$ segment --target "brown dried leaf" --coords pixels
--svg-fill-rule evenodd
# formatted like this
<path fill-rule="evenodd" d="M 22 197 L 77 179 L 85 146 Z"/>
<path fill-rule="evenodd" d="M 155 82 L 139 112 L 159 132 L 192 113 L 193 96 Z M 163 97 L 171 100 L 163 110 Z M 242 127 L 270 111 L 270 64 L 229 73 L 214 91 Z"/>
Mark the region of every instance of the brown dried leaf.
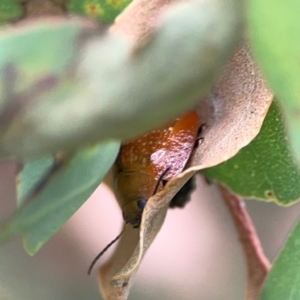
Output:
<path fill-rule="evenodd" d="M 99 288 L 105 300 L 122 299 L 127 299 L 132 281 L 133 275 L 135 272 L 133 271 L 131 275 L 126 277 L 126 276 L 115 285 L 111 285 L 111 278 L 128 263 L 139 243 L 139 231 L 133 228 L 129 225 L 126 225 L 124 233 L 122 235 L 115 251 L 111 258 L 100 268 L 98 274 L 99 280 Z"/>
<path fill-rule="evenodd" d="M 273 96 L 266 86 L 264 81 L 245 44 L 242 44 L 235 53 L 231 61 L 227 66 L 216 83 L 211 89 L 208 95 L 202 99 L 197 106 L 197 110 L 200 115 L 200 123 L 206 123 L 205 138 L 201 146 L 193 154 L 190 160 L 189 166 L 197 166 L 198 170 L 213 166 L 227 160 L 232 157 L 243 147 L 250 143 L 254 137 L 258 134 L 265 116 L 271 103 Z"/>
<path fill-rule="evenodd" d="M 127 299 L 130 287 L 132 283 L 133 277 L 142 258 L 146 251 L 149 247 L 162 226 L 167 210 L 168 206 L 156 205 L 152 200 L 145 210 L 145 212 L 142 225 L 140 230 L 134 229 L 131 225 L 127 225 L 120 241 L 113 255 L 106 264 L 99 269 L 99 286 L 103 296 L 107 299 L 116 299 L 120 300 Z"/>
<path fill-rule="evenodd" d="M 131 38 L 135 43 L 145 39 L 152 31 L 155 25 L 158 18 L 165 9 L 172 4 L 175 4 L 181 2 L 187 2 L 183 0 L 141 0 L 139 1 L 133 1 L 131 5 L 126 9 L 126 13 L 119 15 L 116 19 L 114 25 L 110 27 L 111 31 L 123 34 Z"/>
<path fill-rule="evenodd" d="M 158 232 L 161 226 L 170 201 L 191 176 L 201 169 L 218 164 L 235 155 L 240 149 L 248 144 L 258 133 L 273 97 L 271 93 L 267 88 L 257 68 L 245 46 L 243 44 L 237 51 L 217 82 L 206 97 L 199 102 L 197 109 L 201 118 L 201 122 L 206 124 L 203 143 L 196 149 L 191 157 L 187 168 L 183 173 L 169 181 L 164 190 L 149 199 L 144 211 L 139 236 L 135 241 L 136 248 L 124 239 L 119 245 L 117 251 L 107 264 L 100 271 L 100 282 L 105 282 L 105 295 L 110 295 L 107 299 L 127 299 L 132 278 L 145 252 Z M 127 247 L 131 247 L 132 254 L 125 265 L 122 249 Z M 127 227 L 125 235 L 130 235 L 134 229 Z M 124 261 L 120 269 L 120 260 Z M 111 285 L 107 284 L 111 278 Z M 107 271 L 104 277 L 103 270 Z"/>

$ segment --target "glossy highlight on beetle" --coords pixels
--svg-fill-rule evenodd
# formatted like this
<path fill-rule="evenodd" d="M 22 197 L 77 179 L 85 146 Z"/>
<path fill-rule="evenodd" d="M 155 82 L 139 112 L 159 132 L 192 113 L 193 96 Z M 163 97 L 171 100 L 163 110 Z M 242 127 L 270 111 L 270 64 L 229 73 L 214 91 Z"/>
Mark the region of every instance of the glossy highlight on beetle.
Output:
<path fill-rule="evenodd" d="M 166 182 L 182 172 L 191 154 L 198 136 L 199 122 L 199 118 L 197 112 L 193 111 L 189 111 L 179 118 L 162 128 L 154 130 L 122 145 L 116 163 L 117 170 L 114 179 L 114 188 L 117 198 L 121 205 L 125 222 L 132 224 L 134 228 L 139 228 L 143 211 L 148 199 L 154 194 L 162 189 Z"/>

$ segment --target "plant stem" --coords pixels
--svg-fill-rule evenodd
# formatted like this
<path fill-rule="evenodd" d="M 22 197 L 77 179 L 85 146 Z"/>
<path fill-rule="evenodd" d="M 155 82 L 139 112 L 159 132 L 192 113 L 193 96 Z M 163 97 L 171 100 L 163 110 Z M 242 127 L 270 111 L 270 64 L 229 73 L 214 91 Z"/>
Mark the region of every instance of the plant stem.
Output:
<path fill-rule="evenodd" d="M 247 265 L 247 285 L 244 300 L 259 300 L 259 294 L 265 278 L 270 268 L 270 264 L 263 251 L 261 244 L 249 215 L 246 209 L 244 201 L 242 198 L 234 194 L 223 186 L 219 184 L 218 185 L 219 190 L 228 208 L 233 219 L 243 247 Z"/>

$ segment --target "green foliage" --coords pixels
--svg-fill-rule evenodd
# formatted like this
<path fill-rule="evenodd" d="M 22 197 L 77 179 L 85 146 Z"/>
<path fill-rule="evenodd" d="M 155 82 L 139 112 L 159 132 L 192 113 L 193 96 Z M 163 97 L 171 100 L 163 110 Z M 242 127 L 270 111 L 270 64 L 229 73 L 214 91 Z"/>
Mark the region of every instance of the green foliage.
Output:
<path fill-rule="evenodd" d="M 300 24 L 299 20 L 300 10 L 300 2 L 296 0 L 283 1 L 259 0 L 251 0 L 248 4 L 248 25 L 251 44 L 254 54 L 263 71 L 269 85 L 279 100 L 284 113 L 284 122 L 287 127 L 288 137 L 278 133 L 284 141 L 275 143 L 268 153 L 270 157 L 264 156 L 266 160 L 273 163 L 266 171 L 267 178 L 273 178 L 270 182 L 273 186 L 272 190 L 277 192 L 277 201 L 283 204 L 287 204 L 294 199 L 299 198 L 299 171 L 290 162 L 290 155 L 288 151 L 292 151 L 299 165 L 300 157 L 300 120 L 299 116 L 300 108 L 300 70 L 299 66 L 300 56 Z M 300 254 L 299 250 L 300 222 L 298 221 L 272 268 L 269 274 L 261 295 L 261 300 L 296 300 L 300 299 L 300 277 L 299 264 Z M 287 142 L 291 145 L 291 149 L 284 150 L 283 145 Z M 250 175 L 247 181 L 244 177 L 245 185 L 253 181 Z M 253 153 L 261 156 L 261 151 Z M 279 196 L 286 199 L 280 201 Z M 257 160 L 265 166 L 262 160 Z M 272 135 L 270 126 L 270 137 Z M 276 162 L 274 159 L 277 155 Z"/>
<path fill-rule="evenodd" d="M 117 16 L 117 15 L 121 13 L 122 11 L 132 0 L 69 0 L 66 7 L 69 13 L 81 15 L 85 15 L 91 18 L 93 18 L 101 22 L 108 24 L 112 23 Z"/>
<path fill-rule="evenodd" d="M 54 158 L 50 155 L 38 159 L 28 160 L 24 160 L 22 169 L 19 173 L 17 179 L 18 179 L 17 192 L 18 198 L 17 196 L 18 207 L 25 201 L 27 196 L 34 190 L 44 176 L 46 176 L 53 166 L 54 164 Z"/>
<path fill-rule="evenodd" d="M 285 112 L 286 120 L 291 138 L 290 141 L 297 159 L 300 160 L 300 71 L 299 67 L 300 55 L 300 24 L 299 20 L 300 10 L 300 1 L 296 0 L 282 1 L 262 0 L 250 0 L 248 7 L 248 15 L 251 44 L 255 55 L 263 71 L 270 86 L 278 98 Z"/>
<path fill-rule="evenodd" d="M 227 186 L 236 193 L 245 197 L 254 198 L 277 202 L 278 204 L 287 205 L 297 201 L 300 196 L 300 171 L 298 166 L 294 161 L 289 148 L 289 139 L 285 133 L 284 124 L 284 118 L 277 103 L 273 102 L 265 119 L 260 132 L 256 138 L 248 145 L 239 151 L 239 153 L 231 159 L 215 167 L 203 170 L 205 176 L 216 180 Z"/>
<path fill-rule="evenodd" d="M 38 24 L 41 26 L 28 26 L 24 29 L 10 31 L 10 30 L 0 32 L 0 101 L 2 113 L 6 111 L 5 106 L 11 106 L 14 98 L 15 102 L 15 107 L 29 105 L 30 101 L 35 97 L 39 98 L 50 91 L 64 93 L 70 88 L 71 83 L 66 77 L 66 73 L 76 53 L 75 44 L 82 31 L 81 27 L 78 23 L 72 22 L 65 23 L 61 22 L 56 25 L 51 23 L 45 24 Z M 4 136 L 3 127 L 0 130 L 0 138 Z M 22 104 L 18 102 L 20 98 L 22 94 Z M 36 120 L 36 124 L 40 124 L 40 120 Z"/>
<path fill-rule="evenodd" d="M 300 279 L 299 281 L 300 271 L 299 265 L 300 257 L 300 221 L 299 219 L 296 225 L 289 236 L 287 241 L 283 247 L 283 248 L 273 264 L 272 268 L 268 275 L 261 294 L 260 300 L 300 300 Z"/>
<path fill-rule="evenodd" d="M 1 0 L 0 3 L 0 25 L 18 19 L 22 16 L 23 12 L 20 4 L 20 0 Z"/>
<path fill-rule="evenodd" d="M 48 22 L 37 26 L 28 26 L 22 29 L 11 31 L 9 30 L 0 32 L 0 71 L 1 78 L 0 99 L 7 101 L 11 99 L 5 99 L 16 95 L 13 93 L 21 92 L 25 89 L 29 89 L 38 84 L 43 79 L 49 77 L 57 80 L 62 77 L 63 73 L 70 64 L 76 53 L 76 43 L 80 34 L 82 33 L 82 27 L 80 24 L 73 22 L 64 23 L 60 21 L 57 25 Z M 3 85 L 9 82 L 9 85 Z"/>
<path fill-rule="evenodd" d="M 9 30 L 0 36 L 0 77 L 2 84 L 0 88 L 0 108 L 4 122 L 0 124 L 0 156 L 15 155 L 22 158 L 34 155 L 41 155 L 75 147 L 80 145 L 110 138 L 121 140 L 134 137 L 156 126 L 160 126 L 191 107 L 208 89 L 232 53 L 240 39 L 242 31 L 241 22 L 243 4 L 238 0 L 230 0 L 225 4 L 220 2 L 192 2 L 183 9 L 175 9 L 162 19 L 150 41 L 135 48 L 133 52 L 131 39 L 113 32 L 102 34 L 99 28 L 90 28 L 91 25 L 77 19 L 36 21 L 18 30 Z M 206 29 L 215 27 L 213 35 Z M 189 47 L 178 47 L 178 43 L 188 45 Z M 208 53 L 209 47 L 215 50 Z"/>
<path fill-rule="evenodd" d="M 88 198 L 94 191 L 101 182 L 114 161 L 119 149 L 119 143 L 115 142 L 108 142 L 85 148 L 64 158 L 61 165 L 47 176 L 45 176 L 51 165 L 51 160 L 49 157 L 35 161 L 27 161 L 20 175 L 19 198 L 24 202 L 16 213 L 6 224 L 1 227 L 0 241 L 16 234 L 21 234 L 23 238 L 24 247 L 27 252 L 32 255 L 36 253 L 60 228 L 79 208 Z M 41 181 L 44 187 L 41 189 Z M 24 196 L 27 190 L 27 197 Z"/>

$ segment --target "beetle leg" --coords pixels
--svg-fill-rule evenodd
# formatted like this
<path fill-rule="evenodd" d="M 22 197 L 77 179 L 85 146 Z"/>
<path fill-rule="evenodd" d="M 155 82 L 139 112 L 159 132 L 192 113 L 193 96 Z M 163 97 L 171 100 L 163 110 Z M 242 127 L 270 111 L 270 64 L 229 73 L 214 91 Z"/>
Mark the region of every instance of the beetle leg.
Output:
<path fill-rule="evenodd" d="M 160 182 L 162 182 L 165 175 L 170 171 L 171 167 L 167 167 L 164 171 L 160 176 L 157 182 L 156 186 L 152 195 L 153 195 L 157 192 Z"/>
<path fill-rule="evenodd" d="M 198 136 L 196 140 L 194 145 L 194 149 L 198 147 L 203 143 L 204 139 L 204 137 L 201 137 L 201 134 L 205 131 L 206 127 L 206 123 L 202 123 L 204 124 L 200 124 L 202 125 L 199 127 L 197 136 Z"/>
<path fill-rule="evenodd" d="M 164 187 L 167 183 L 168 181 L 169 180 L 164 180 L 163 178 L 162 183 Z"/>
<path fill-rule="evenodd" d="M 201 124 L 198 130 L 198 134 L 197 132 L 198 137 L 204 132 L 207 126 L 206 123 L 202 123 L 204 124 Z"/>

